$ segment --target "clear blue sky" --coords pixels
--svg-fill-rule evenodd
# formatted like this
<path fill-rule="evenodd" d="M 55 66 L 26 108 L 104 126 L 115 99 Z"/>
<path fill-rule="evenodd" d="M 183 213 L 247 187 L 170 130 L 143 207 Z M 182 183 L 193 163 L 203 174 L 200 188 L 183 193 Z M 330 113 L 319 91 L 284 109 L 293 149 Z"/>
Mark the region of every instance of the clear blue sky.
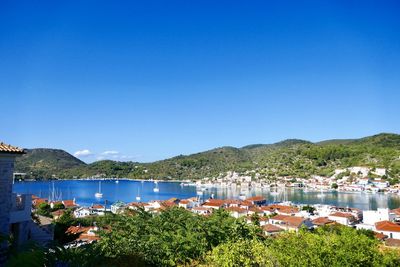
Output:
<path fill-rule="evenodd" d="M 153 161 L 180 154 L 188 154 L 226 145 L 238 147 L 254 143 L 270 143 L 289 138 L 299 138 L 314 141 L 335 138 L 354 138 L 385 132 L 400 133 L 400 1 L 144 1 L 128 4 L 129 1 L 0 1 L 0 62 L 1 118 L 0 140 L 26 148 L 40 147 L 61 148 L 71 153 L 89 149 L 91 156 L 80 157 L 87 162 L 100 158 L 113 158 L 122 160 Z"/>

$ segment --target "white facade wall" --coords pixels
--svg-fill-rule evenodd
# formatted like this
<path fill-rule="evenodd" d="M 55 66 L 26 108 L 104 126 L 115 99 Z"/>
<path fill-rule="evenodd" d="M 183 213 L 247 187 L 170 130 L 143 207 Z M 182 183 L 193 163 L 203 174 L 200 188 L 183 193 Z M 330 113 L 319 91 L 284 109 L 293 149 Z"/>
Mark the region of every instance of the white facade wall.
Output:
<path fill-rule="evenodd" d="M 363 222 L 364 224 L 373 225 L 377 222 L 384 221 L 391 221 L 394 219 L 395 215 L 392 213 L 390 213 L 390 210 L 386 208 L 379 208 L 375 211 L 376 210 L 371 210 L 363 211 Z"/>

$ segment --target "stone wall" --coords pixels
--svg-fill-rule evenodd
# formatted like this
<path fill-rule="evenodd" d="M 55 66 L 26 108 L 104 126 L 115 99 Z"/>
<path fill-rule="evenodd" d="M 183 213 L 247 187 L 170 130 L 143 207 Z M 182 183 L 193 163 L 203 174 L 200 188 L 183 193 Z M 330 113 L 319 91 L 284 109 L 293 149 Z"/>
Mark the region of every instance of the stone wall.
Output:
<path fill-rule="evenodd" d="M 8 236 L 10 228 L 9 227 L 10 212 L 12 204 L 12 198 L 11 200 L 12 192 L 12 181 L 14 166 L 14 161 L 15 157 L 13 155 L 0 153 L 0 234 L 4 237 Z M 7 243 L 3 241 L 0 244 L 0 267 L 5 263 L 6 257 Z"/>

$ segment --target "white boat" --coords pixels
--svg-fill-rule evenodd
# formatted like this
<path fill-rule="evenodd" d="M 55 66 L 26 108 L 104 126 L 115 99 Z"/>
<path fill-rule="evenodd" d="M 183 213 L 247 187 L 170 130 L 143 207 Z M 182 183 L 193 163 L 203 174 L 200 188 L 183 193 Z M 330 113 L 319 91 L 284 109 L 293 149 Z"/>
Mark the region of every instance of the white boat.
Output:
<path fill-rule="evenodd" d="M 141 199 L 139 192 L 139 189 L 138 188 L 138 193 L 136 197 L 136 199 L 139 203 Z"/>
<path fill-rule="evenodd" d="M 99 192 L 96 192 L 95 195 L 96 198 L 102 198 L 103 196 L 103 194 L 101 192 L 101 181 L 99 181 Z"/>
<path fill-rule="evenodd" d="M 118 184 L 119 182 L 119 180 L 117 180 L 114 182 Z"/>
<path fill-rule="evenodd" d="M 159 191 L 158 185 L 155 181 L 156 186 L 157 187 L 153 188 L 153 192 L 158 193 Z"/>

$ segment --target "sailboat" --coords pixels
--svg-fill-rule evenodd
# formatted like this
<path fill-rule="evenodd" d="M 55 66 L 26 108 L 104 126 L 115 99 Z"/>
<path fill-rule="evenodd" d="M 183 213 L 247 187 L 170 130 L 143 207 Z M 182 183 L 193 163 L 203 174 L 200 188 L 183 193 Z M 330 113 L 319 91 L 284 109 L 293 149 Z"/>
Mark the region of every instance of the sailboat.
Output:
<path fill-rule="evenodd" d="M 138 193 L 136 197 L 136 200 L 139 202 L 141 199 L 139 192 L 139 188 L 138 190 Z"/>
<path fill-rule="evenodd" d="M 159 191 L 158 184 L 159 183 L 155 182 L 156 185 L 154 189 L 153 188 L 153 192 L 158 193 Z"/>
<path fill-rule="evenodd" d="M 103 196 L 103 194 L 101 192 L 101 181 L 99 181 L 99 191 L 95 193 L 95 197 L 98 198 L 102 198 Z"/>

